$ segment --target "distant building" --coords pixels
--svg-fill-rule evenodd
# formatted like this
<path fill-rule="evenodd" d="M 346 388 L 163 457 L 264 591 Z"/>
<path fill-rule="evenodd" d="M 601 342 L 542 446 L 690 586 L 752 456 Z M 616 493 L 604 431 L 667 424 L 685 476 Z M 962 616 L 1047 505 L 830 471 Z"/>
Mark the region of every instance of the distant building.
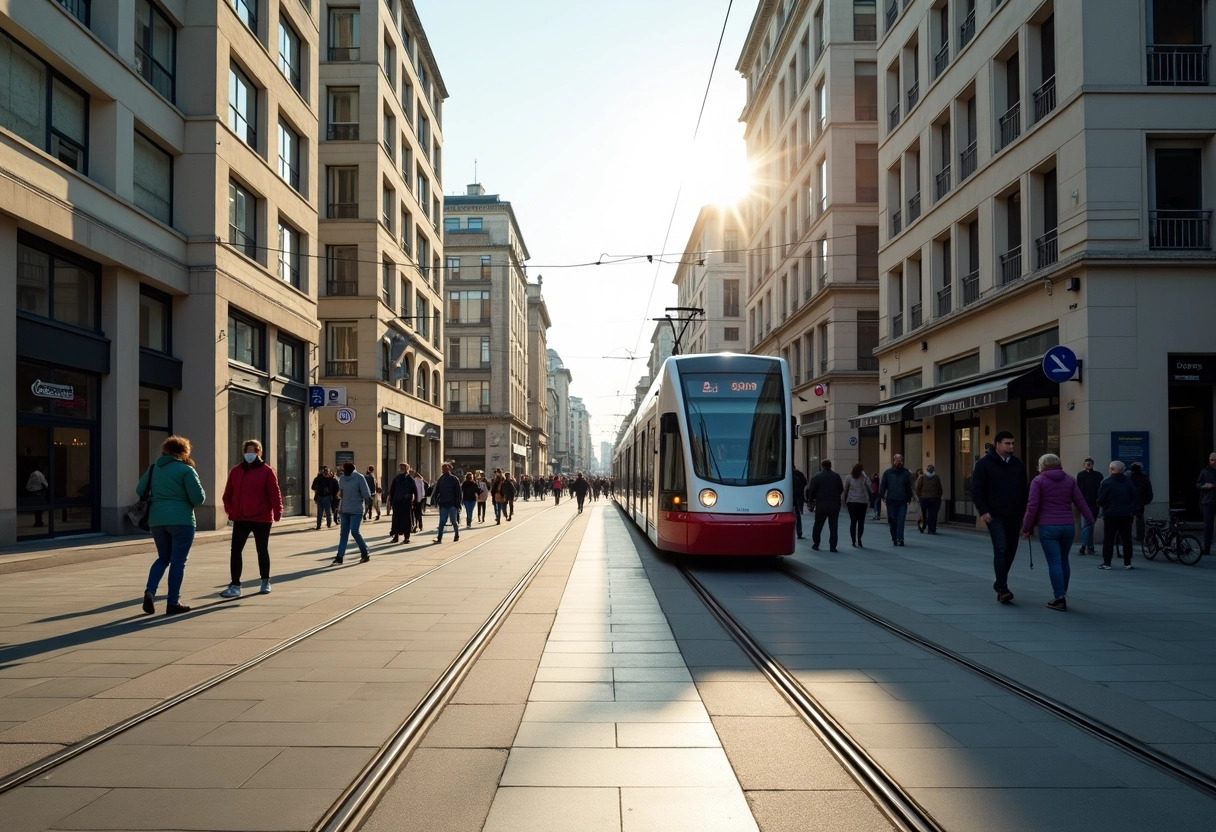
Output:
<path fill-rule="evenodd" d="M 702 313 L 690 321 L 681 338 L 681 352 L 686 354 L 745 350 L 743 306 L 741 300 L 746 275 L 742 251 L 745 220 L 734 207 L 706 205 L 699 212 L 673 279 L 677 287 L 678 306 L 702 309 Z"/>
<path fill-rule="evenodd" d="M 573 464 L 574 450 L 571 435 L 571 405 L 570 386 L 573 379 L 571 372 L 565 367 L 558 353 L 550 348 L 547 352 L 548 365 L 547 378 L 547 391 L 550 397 L 549 420 L 549 459 L 554 473 L 570 473 Z"/>
<path fill-rule="evenodd" d="M 552 472 L 549 457 L 549 437 L 550 401 L 548 379 L 547 332 L 551 323 L 542 292 L 543 276 L 538 275 L 536 284 L 527 284 L 528 314 L 527 384 L 527 421 L 529 425 L 529 441 L 528 458 L 525 463 L 525 472 L 531 475 L 542 475 Z"/>

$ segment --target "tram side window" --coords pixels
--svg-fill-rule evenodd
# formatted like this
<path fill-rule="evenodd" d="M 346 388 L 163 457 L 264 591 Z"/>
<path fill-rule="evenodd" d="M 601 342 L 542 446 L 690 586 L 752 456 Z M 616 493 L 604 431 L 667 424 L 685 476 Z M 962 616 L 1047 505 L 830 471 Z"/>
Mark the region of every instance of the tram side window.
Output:
<path fill-rule="evenodd" d="M 686 491 L 683 453 L 678 421 L 676 413 L 664 413 L 660 420 L 660 434 L 659 509 L 664 511 L 681 510 L 686 504 Z"/>

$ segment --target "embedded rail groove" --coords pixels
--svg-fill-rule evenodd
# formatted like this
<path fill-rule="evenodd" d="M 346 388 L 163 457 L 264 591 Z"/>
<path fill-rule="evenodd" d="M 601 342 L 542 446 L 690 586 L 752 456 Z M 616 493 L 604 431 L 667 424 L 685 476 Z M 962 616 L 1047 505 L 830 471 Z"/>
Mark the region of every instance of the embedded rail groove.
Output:
<path fill-rule="evenodd" d="M 1052 714 L 1144 763 L 1148 764 L 1211 797 L 1216 797 L 1216 778 L 1147 744 L 1108 724 L 1017 681 L 916 634 L 883 617 L 863 608 L 787 569 L 778 567 L 778 571 L 829 600 L 912 644 L 968 670 Z"/>
<path fill-rule="evenodd" d="M 486 546 L 508 531 L 504 529 L 493 537 L 410 578 L 400 584 L 290 638 L 249 659 L 162 701 L 147 709 L 25 767 L 0 778 L 0 795 L 10 791 L 107 742 L 121 734 L 253 668 L 313 636 L 341 622 Z M 529 581 L 573 523 L 575 515 L 558 532 L 549 546 L 525 576 Z M 507 597 L 515 598 L 521 590 L 518 584 Z M 490 617 L 498 615 L 501 604 Z M 484 623 L 474 638 L 485 629 Z M 467 645 L 457 659 L 468 649 Z M 431 697 L 429 692 L 423 703 Z M 531 518 L 524 523 L 532 522 L 535 518 Z"/>
<path fill-rule="evenodd" d="M 902 788 L 802 685 L 784 666 L 767 651 L 717 600 L 686 566 L 677 563 L 677 568 L 705 605 L 757 667 L 791 704 L 824 744 L 827 749 L 856 781 L 874 802 L 878 809 L 896 828 L 905 832 L 944 832 L 944 828 Z"/>

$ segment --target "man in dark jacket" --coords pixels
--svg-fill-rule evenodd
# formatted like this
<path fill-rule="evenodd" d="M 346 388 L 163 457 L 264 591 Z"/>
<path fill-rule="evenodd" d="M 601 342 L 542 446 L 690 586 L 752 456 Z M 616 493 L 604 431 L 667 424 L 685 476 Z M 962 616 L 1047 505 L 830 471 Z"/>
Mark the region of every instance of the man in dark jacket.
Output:
<path fill-rule="evenodd" d="M 323 516 L 328 527 L 332 527 L 334 516 L 332 504 L 332 482 L 328 467 L 323 467 L 321 471 L 311 484 L 311 489 L 314 494 L 314 500 L 316 504 L 316 529 L 320 530 Z"/>
<path fill-rule="evenodd" d="M 1125 570 L 1132 570 L 1132 522 L 1139 505 L 1138 492 L 1134 484 L 1124 473 L 1125 467 L 1121 461 L 1115 460 L 1110 463 L 1109 470 L 1110 475 L 1101 483 L 1097 501 L 1102 514 L 1104 525 L 1103 562 L 1098 569 L 1110 570 L 1116 536 L 1122 543 Z"/>
<path fill-rule="evenodd" d="M 879 486 L 879 499 L 887 504 L 889 526 L 894 546 L 904 546 L 904 527 L 908 504 L 913 499 L 914 485 L 911 473 L 904 466 L 904 460 L 902 454 L 895 454 L 892 459 L 892 466 L 883 473 Z"/>
<path fill-rule="evenodd" d="M 1028 491 L 1025 466 L 1013 453 L 1014 443 L 1013 433 L 1000 430 L 995 437 L 993 445 L 976 463 L 973 469 L 971 495 L 977 512 L 986 524 L 993 545 L 994 587 L 999 603 L 1009 603 L 1014 597 L 1008 586 L 1008 575 L 1016 554 L 1022 519 L 1026 508 Z"/>
<path fill-rule="evenodd" d="M 441 543 L 444 530 L 450 517 L 455 532 L 454 540 L 459 541 L 459 509 L 462 497 L 460 482 L 452 473 L 451 465 L 444 463 L 442 467 L 442 474 L 434 484 L 432 492 L 432 503 L 438 506 L 439 510 L 438 536 L 434 539 L 434 543 Z"/>
<path fill-rule="evenodd" d="M 1200 503 L 1204 527 L 1202 545 L 1202 554 L 1210 556 L 1213 533 L 1216 517 L 1216 450 L 1209 455 L 1209 466 L 1201 471 L 1197 478 L 1196 486 L 1200 491 Z"/>
<path fill-rule="evenodd" d="M 1094 460 L 1087 457 L 1083 462 L 1083 470 L 1076 475 L 1076 481 L 1084 499 L 1094 517 L 1097 517 L 1097 495 L 1103 479 L 1102 475 L 1094 470 Z M 1095 554 L 1093 543 L 1093 524 L 1087 524 L 1083 522 L 1080 542 L 1079 555 Z"/>
<path fill-rule="evenodd" d="M 1138 507 L 1134 516 L 1135 534 L 1135 542 L 1143 543 L 1145 526 L 1144 517 L 1145 508 L 1153 502 L 1154 496 L 1152 485 L 1148 477 L 1143 471 L 1141 463 L 1133 462 L 1129 467 L 1128 477 L 1136 488 L 1138 496 Z"/>
<path fill-rule="evenodd" d="M 843 482 L 840 476 L 832 470 L 831 460 L 824 460 L 821 465 L 822 470 L 811 479 L 808 489 L 808 497 L 814 508 L 815 518 L 812 534 L 812 549 L 819 550 L 822 529 L 825 523 L 829 523 L 829 547 L 831 552 L 837 552 L 838 536 L 838 521 L 843 493 Z"/>
<path fill-rule="evenodd" d="M 590 486 L 589 482 L 586 480 L 582 472 L 578 472 L 575 480 L 572 486 L 577 503 L 578 512 L 582 513 L 584 507 L 584 503 Z"/>
<path fill-rule="evenodd" d="M 796 535 L 800 540 L 803 536 L 802 517 L 808 484 L 807 477 L 794 465 L 793 472 L 793 502 L 796 524 Z"/>

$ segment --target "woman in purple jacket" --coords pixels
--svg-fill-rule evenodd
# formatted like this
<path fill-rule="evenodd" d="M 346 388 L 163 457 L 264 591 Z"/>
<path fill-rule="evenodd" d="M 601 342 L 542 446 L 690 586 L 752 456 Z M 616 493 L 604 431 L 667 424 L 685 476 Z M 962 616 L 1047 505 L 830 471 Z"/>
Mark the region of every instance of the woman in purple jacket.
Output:
<path fill-rule="evenodd" d="M 1028 505 L 1022 524 L 1022 537 L 1028 540 L 1034 527 L 1038 525 L 1038 535 L 1048 566 L 1054 597 L 1046 606 L 1062 612 L 1067 610 L 1066 596 L 1070 574 L 1068 554 L 1074 539 L 1075 529 L 1073 507 L 1085 518 L 1086 523 L 1092 524 L 1095 520 L 1075 480 L 1063 471 L 1060 458 L 1054 454 L 1044 454 L 1038 461 L 1040 473 L 1030 484 Z"/>

